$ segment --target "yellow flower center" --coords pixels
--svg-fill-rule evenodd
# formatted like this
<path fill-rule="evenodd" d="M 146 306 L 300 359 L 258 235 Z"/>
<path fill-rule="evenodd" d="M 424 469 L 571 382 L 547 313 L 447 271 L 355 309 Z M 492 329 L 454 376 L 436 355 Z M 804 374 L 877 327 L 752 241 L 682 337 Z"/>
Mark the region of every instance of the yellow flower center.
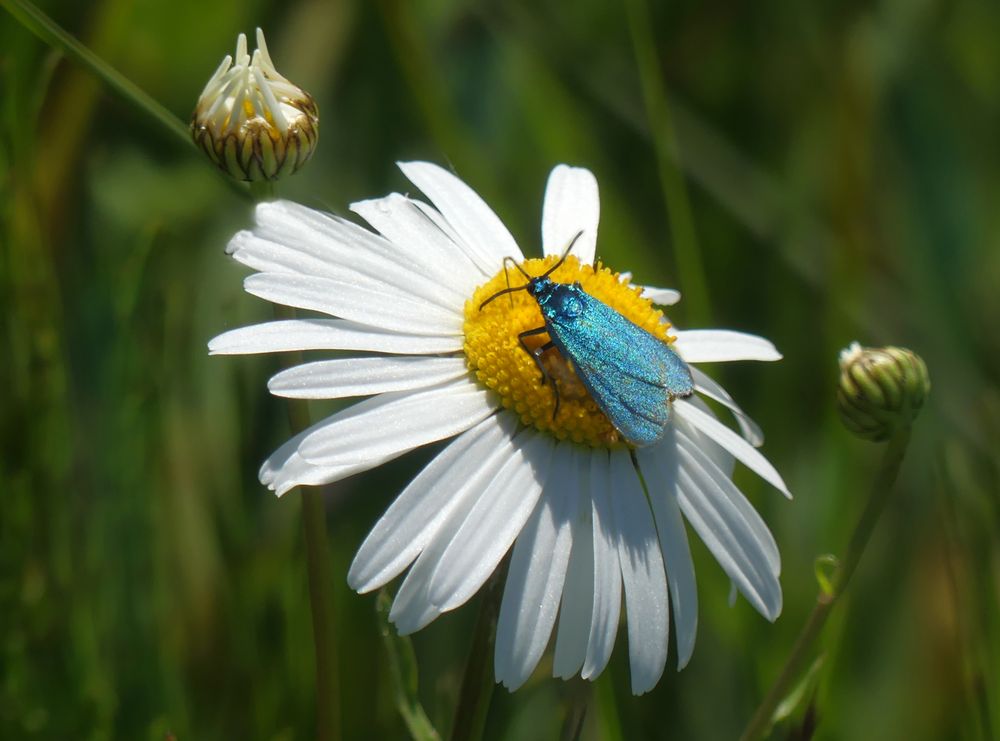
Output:
<path fill-rule="evenodd" d="M 498 394 L 504 407 L 518 414 L 523 423 L 549 433 L 561 440 L 570 440 L 593 447 L 614 448 L 625 444 L 620 434 L 600 409 L 577 376 L 571 361 L 554 348 L 545 351 L 541 359 L 549 379 L 544 384 L 537 365 L 519 340 L 520 333 L 545 326 L 537 301 L 525 291 L 518 291 L 497 298 L 480 310 L 481 303 L 506 287 L 523 284 L 525 278 L 513 270 L 503 270 L 479 287 L 465 304 L 464 347 L 468 365 L 481 383 Z M 570 256 L 549 277 L 557 283 L 579 283 L 586 293 L 606 304 L 640 327 L 669 344 L 675 339 L 667 333 L 670 326 L 649 299 L 641 297 L 641 290 L 598 262 L 594 266 L 581 264 L 576 257 Z M 541 259 L 528 259 L 521 265 L 528 275 L 541 275 L 558 261 L 557 255 Z M 550 341 L 548 333 L 524 337 L 524 344 L 532 351 Z M 558 384 L 559 408 L 555 416 L 556 399 L 552 383 Z"/>

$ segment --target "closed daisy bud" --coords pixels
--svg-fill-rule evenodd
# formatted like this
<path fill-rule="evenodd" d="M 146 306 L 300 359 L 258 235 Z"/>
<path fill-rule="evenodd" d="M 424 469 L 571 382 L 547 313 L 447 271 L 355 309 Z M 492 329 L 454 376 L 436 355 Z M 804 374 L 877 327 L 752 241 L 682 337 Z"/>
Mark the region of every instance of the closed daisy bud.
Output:
<path fill-rule="evenodd" d="M 852 432 L 860 437 L 875 441 L 885 440 L 897 429 L 911 423 L 918 413 L 931 386 L 925 363 L 919 356 L 907 349 L 895 347 L 875 348 L 863 348 L 856 341 L 840 353 L 841 374 L 837 394 L 837 407 L 844 425 Z"/>
<path fill-rule="evenodd" d="M 296 171 L 310 158 L 317 144 L 319 120 L 317 106 L 310 95 L 278 73 L 268 53 L 262 30 L 258 28 L 256 34 L 258 48 L 250 56 L 245 35 L 239 34 L 234 58 L 227 55 L 204 88 L 192 117 L 191 130 L 194 141 L 216 165 L 234 177 L 246 181 L 274 180 Z"/>

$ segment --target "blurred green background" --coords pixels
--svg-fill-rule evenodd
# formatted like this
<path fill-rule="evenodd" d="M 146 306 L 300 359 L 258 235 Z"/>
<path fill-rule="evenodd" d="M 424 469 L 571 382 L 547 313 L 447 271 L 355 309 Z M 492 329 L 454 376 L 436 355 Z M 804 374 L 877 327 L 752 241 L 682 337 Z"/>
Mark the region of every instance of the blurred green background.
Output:
<path fill-rule="evenodd" d="M 736 364 L 710 369 L 766 430 L 768 454 L 797 496 L 789 503 L 743 469 L 736 478 L 775 533 L 783 558 L 784 614 L 771 626 L 743 601 L 727 606 L 728 582 L 700 542 L 694 541 L 701 603 L 698 644 L 687 670 L 668 668 L 655 692 L 632 698 L 623 633 L 604 683 L 590 696 L 583 738 L 729 738 L 736 737 L 781 665 L 818 592 L 813 563 L 820 553 L 843 553 L 881 449 L 852 438 L 839 425 L 833 405 L 838 350 L 850 342 L 907 345 L 925 357 L 935 387 L 918 423 L 900 482 L 846 599 L 827 628 L 813 707 L 819 739 L 984 739 L 1000 737 L 1000 332 L 1000 6 L 994 0 L 899 0 L 802 3 L 683 1 L 652 7 L 653 65 L 665 79 L 707 287 L 670 312 L 677 325 L 730 327 L 769 336 L 786 355 L 779 364 Z M 312 635 L 298 493 L 277 500 L 255 480 L 259 463 L 289 435 L 284 406 L 265 392 L 277 357 L 208 358 L 205 342 L 225 329 L 270 318 L 271 307 L 241 293 L 243 270 L 222 253 L 229 235 L 250 223 L 250 206 L 204 160 L 0 12 L 0 738 L 38 739 L 308 739 L 315 733 Z M 43 2 L 49 14 L 186 122 L 207 77 L 243 31 L 264 27 L 277 68 L 317 97 L 322 120 L 319 150 L 302 172 L 277 186 L 279 195 L 344 214 L 350 201 L 410 188 L 392 163 L 412 157 L 450 164 L 495 207 L 528 253 L 537 250 L 541 195 L 550 166 L 565 161 L 593 168 L 602 186 L 601 256 L 640 281 L 684 289 L 654 152 L 666 142 L 646 114 L 628 19 L 618 3 L 580 0 L 313 2 L 113 0 L 82 2 Z M 374 597 L 353 595 L 343 581 L 354 551 L 379 514 L 433 452 L 422 450 L 356 479 L 328 502 L 342 728 L 346 737 L 404 738 L 374 617 Z M 415 635 L 424 706 L 443 733 L 449 726 L 476 613 L 473 603 Z M 555 738 L 574 695 L 590 686 L 549 679 L 548 657 L 525 689 L 495 692 L 486 736 L 492 739 Z M 797 738 L 798 716 L 775 736 Z"/>

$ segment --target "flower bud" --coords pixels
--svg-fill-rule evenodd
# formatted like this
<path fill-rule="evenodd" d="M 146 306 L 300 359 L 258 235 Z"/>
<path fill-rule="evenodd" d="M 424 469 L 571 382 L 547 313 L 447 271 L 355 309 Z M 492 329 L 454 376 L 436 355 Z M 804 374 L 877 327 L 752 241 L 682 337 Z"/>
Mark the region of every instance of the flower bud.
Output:
<path fill-rule="evenodd" d="M 856 342 L 841 352 L 839 361 L 841 372 L 837 394 L 837 404 L 842 422 L 852 432 L 860 437 L 875 441 L 885 440 L 897 429 L 911 423 L 918 413 L 931 386 L 926 366 L 919 356 L 907 349 L 895 347 L 875 348 L 863 348 Z"/>
<path fill-rule="evenodd" d="M 204 88 L 192 116 L 191 129 L 193 140 L 217 166 L 234 177 L 246 181 L 274 180 L 296 171 L 310 158 L 317 144 L 319 120 L 317 106 L 310 95 L 279 74 L 269 56 L 262 31 L 258 28 L 256 34 L 258 48 L 249 56 L 245 34 L 239 34 L 235 58 L 227 55 Z"/>

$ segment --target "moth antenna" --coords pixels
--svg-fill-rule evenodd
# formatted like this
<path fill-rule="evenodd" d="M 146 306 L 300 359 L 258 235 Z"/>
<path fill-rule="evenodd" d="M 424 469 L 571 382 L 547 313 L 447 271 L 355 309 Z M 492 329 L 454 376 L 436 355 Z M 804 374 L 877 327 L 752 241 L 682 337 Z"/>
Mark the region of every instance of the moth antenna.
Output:
<path fill-rule="evenodd" d="M 499 291 L 491 296 L 480 304 L 479 310 L 481 310 L 487 305 L 500 296 L 518 291 L 527 289 L 527 284 L 521 286 L 511 287 L 509 284 L 508 263 L 514 266 L 524 277 L 530 281 L 534 279 L 511 257 L 507 256 L 503 259 L 505 276 L 508 287 Z M 582 229 L 574 235 L 559 260 L 555 264 L 538 278 L 546 278 L 563 264 L 577 241 L 583 235 Z M 513 305 L 513 301 L 511 297 L 511 305 Z"/>
<path fill-rule="evenodd" d="M 513 257 L 505 256 L 503 260 L 505 277 L 508 291 L 511 288 L 508 270 L 508 263 L 514 265 L 529 281 L 530 278 L 520 265 L 519 266 Z M 510 300 L 510 304 L 513 308 L 513 300 L 511 295 Z M 483 308 L 481 304 L 480 309 Z"/>
<path fill-rule="evenodd" d="M 530 280 L 532 276 L 531 276 L 518 264 L 514 258 L 510 256 L 506 256 L 504 259 L 505 270 L 508 262 L 514 266 L 526 279 Z"/>
<path fill-rule="evenodd" d="M 547 277 L 556 270 L 564 263 L 578 239 L 583 235 L 583 229 L 574 235 L 559 260 L 555 264 L 539 277 L 543 278 Z"/>
<path fill-rule="evenodd" d="M 480 311 L 487 305 L 500 296 L 518 291 L 527 289 L 527 284 L 523 285 L 502 289 L 491 296 L 482 302 L 479 307 Z"/>

